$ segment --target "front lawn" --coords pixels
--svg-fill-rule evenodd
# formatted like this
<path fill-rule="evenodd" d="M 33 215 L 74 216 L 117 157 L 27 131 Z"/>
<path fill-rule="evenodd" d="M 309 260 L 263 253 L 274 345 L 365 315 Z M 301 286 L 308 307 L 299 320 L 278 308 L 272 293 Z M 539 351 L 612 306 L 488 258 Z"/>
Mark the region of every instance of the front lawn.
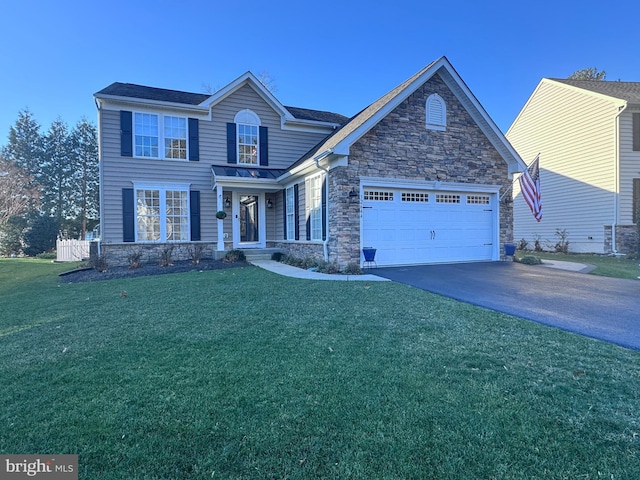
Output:
<path fill-rule="evenodd" d="M 5 453 L 78 453 L 81 479 L 534 479 L 640 478 L 640 353 L 462 303 L 390 282 L 318 282 L 281 277 L 254 267 L 77 284 L 59 284 L 55 275 L 65 267 L 37 261 L 0 260 L 0 452 Z"/>
<path fill-rule="evenodd" d="M 636 279 L 640 274 L 639 261 L 623 256 L 616 257 L 616 256 L 589 254 L 566 254 L 547 252 L 518 251 L 515 258 L 521 258 L 526 255 L 532 255 L 542 259 L 572 262 L 594 265 L 596 268 L 589 273 L 596 275 L 619 278 Z"/>

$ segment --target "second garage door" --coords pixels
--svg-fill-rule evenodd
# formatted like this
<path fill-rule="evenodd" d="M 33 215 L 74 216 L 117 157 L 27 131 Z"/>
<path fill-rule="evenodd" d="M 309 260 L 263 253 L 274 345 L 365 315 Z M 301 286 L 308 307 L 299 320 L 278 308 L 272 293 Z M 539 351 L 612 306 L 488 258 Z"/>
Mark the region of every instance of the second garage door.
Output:
<path fill-rule="evenodd" d="M 495 206 L 495 194 L 401 189 L 399 188 L 364 188 L 362 208 L 363 246 L 377 248 L 375 260 L 379 266 L 492 260 L 497 256 L 495 245 L 497 237 L 497 214 Z"/>

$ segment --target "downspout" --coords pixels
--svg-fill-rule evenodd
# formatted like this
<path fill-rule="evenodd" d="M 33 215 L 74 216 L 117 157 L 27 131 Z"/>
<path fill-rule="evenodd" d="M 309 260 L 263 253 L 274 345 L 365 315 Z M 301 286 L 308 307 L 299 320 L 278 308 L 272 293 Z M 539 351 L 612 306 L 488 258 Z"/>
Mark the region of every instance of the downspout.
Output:
<path fill-rule="evenodd" d="M 324 259 L 327 263 L 329 260 L 328 248 L 329 234 L 329 168 L 324 168 L 319 165 L 319 161 L 323 159 L 333 153 L 333 150 L 329 149 L 314 157 L 315 164 L 317 168 L 325 172 L 326 176 L 325 181 L 326 198 L 325 227 L 325 231 L 326 233 L 325 238 L 323 241 L 323 251 Z"/>
<path fill-rule="evenodd" d="M 101 255 L 101 244 L 104 236 L 103 217 L 103 201 L 104 197 L 102 176 L 103 172 L 102 152 L 101 131 L 101 105 L 95 97 L 94 100 L 98 112 L 97 116 L 98 118 L 97 126 L 98 134 L 98 156 L 99 178 L 99 222 L 100 238 L 97 244 L 97 252 L 99 258 Z"/>
<path fill-rule="evenodd" d="M 618 217 L 620 186 L 619 169 L 620 157 L 619 128 L 620 116 L 626 109 L 628 105 L 626 103 L 621 107 L 619 107 L 619 111 L 614 120 L 615 155 L 614 162 L 614 211 L 612 229 L 612 255 L 618 255 L 617 247 L 616 230 Z"/>

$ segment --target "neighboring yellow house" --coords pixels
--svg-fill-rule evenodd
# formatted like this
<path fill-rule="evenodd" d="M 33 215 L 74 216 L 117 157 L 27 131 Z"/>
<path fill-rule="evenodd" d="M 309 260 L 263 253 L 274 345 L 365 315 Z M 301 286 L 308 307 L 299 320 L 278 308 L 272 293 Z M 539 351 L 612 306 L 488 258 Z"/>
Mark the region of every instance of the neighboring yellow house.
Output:
<path fill-rule="evenodd" d="M 640 214 L 640 82 L 587 81 L 544 78 L 539 84 L 507 132 L 507 138 L 525 162 L 529 163 L 539 154 L 539 160 L 543 217 L 541 222 L 536 221 L 521 196 L 517 181 L 514 185 L 514 240 L 526 239 L 531 249 L 537 238 L 545 249 L 552 249 L 558 240 L 556 229 L 568 231 L 569 252 L 628 253 L 637 251 L 637 225 Z"/>

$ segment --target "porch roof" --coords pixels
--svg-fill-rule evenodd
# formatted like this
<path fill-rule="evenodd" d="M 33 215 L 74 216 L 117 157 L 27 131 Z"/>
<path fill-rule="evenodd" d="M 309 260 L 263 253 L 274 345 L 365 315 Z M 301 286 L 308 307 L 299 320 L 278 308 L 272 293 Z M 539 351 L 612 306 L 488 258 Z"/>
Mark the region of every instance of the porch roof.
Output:
<path fill-rule="evenodd" d="M 223 187 L 234 188 L 245 188 L 256 189 L 264 191 L 277 191 L 283 188 L 276 180 L 287 171 L 284 169 L 268 169 L 256 167 L 220 166 L 212 165 L 213 183 L 213 189 L 218 185 Z"/>

